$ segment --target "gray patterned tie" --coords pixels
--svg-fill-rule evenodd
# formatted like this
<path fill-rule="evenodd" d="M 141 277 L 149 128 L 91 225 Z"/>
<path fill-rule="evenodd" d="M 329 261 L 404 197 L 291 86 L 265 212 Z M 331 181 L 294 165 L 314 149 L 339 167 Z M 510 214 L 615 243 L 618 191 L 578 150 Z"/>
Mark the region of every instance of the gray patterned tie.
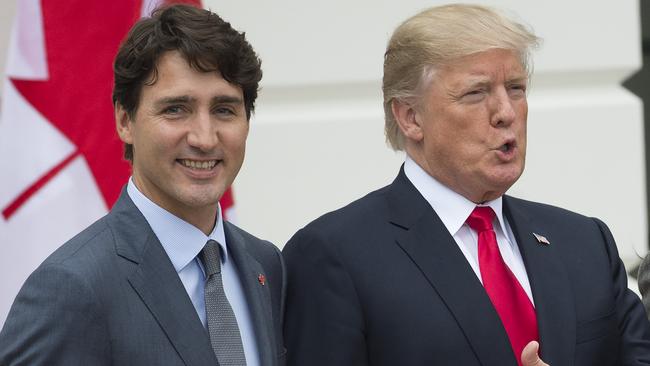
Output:
<path fill-rule="evenodd" d="M 221 272 L 220 248 L 218 243 L 213 240 L 209 240 L 200 253 L 199 257 L 204 267 L 206 273 L 205 290 L 205 304 L 208 328 L 211 344 L 219 362 L 220 366 L 245 366 L 246 362 L 240 333 L 234 313 L 224 291 Z"/>

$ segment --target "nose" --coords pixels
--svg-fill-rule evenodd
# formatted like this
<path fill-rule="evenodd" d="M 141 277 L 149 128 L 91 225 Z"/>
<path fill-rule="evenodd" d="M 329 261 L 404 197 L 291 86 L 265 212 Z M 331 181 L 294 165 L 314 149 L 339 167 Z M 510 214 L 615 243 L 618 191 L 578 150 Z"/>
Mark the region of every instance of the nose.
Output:
<path fill-rule="evenodd" d="M 496 91 L 492 97 L 492 111 L 491 124 L 495 127 L 506 127 L 513 123 L 516 118 L 516 114 L 513 102 L 505 88 Z"/>
<path fill-rule="evenodd" d="M 190 127 L 187 136 L 187 141 L 190 146 L 204 152 L 209 152 L 215 148 L 218 144 L 218 136 L 217 125 L 212 119 L 209 112 L 204 112 L 200 113 L 197 113 L 194 118 L 190 122 Z"/>

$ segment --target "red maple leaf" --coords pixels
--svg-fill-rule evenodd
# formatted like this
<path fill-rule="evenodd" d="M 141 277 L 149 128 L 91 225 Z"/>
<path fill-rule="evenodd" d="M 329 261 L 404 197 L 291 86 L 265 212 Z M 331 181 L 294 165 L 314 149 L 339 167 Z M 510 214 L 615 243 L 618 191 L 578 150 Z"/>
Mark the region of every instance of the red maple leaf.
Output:
<path fill-rule="evenodd" d="M 15 87 L 24 98 L 76 146 L 76 150 L 20 194 L 10 205 L 3 209 L 3 216 L 7 219 L 33 195 L 79 155 L 84 157 L 108 208 L 118 199 L 122 187 L 130 173 L 130 166 L 122 157 L 122 144 L 115 131 L 115 124 L 111 97 L 113 80 L 112 63 L 120 43 L 132 25 L 139 19 L 142 5 L 141 0 L 113 0 L 109 2 L 80 0 L 57 1 L 53 0 L 41 0 L 44 37 L 49 77 L 46 81 L 11 79 Z M 227 191 L 221 201 L 225 209 L 232 205 L 231 191 Z M 200 0 L 176 0 L 165 3 L 187 3 L 200 6 Z"/>
<path fill-rule="evenodd" d="M 67 1 L 41 0 L 43 28 L 49 78 L 44 81 L 10 79 L 16 89 L 41 114 L 76 146 L 76 151 L 65 159 L 37 181 L 2 212 L 7 218 L 78 155 L 83 155 L 91 171 L 108 207 L 117 199 L 122 185 L 129 176 L 129 164 L 121 158 L 122 144 L 116 133 L 111 99 L 112 83 L 112 62 L 122 39 L 140 15 L 141 1 L 117 0 L 106 2 L 78 0 Z"/>

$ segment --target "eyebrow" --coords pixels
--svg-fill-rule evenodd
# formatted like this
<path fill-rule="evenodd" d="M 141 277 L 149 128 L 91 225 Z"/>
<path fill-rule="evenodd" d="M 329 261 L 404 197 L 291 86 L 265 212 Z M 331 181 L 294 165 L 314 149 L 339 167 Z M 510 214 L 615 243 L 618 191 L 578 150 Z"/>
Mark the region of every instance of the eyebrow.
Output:
<path fill-rule="evenodd" d="M 483 88 L 488 87 L 490 83 L 487 78 L 477 77 L 473 77 L 468 79 L 463 80 L 455 84 L 449 85 L 445 87 L 447 95 L 455 98 L 459 97 L 467 91 L 476 88 Z"/>
<path fill-rule="evenodd" d="M 461 86 L 464 88 L 484 87 L 490 85 L 491 81 L 487 78 L 473 78 L 463 82 Z"/>
<path fill-rule="evenodd" d="M 156 107 L 160 107 L 172 104 L 182 104 L 191 102 L 195 101 L 195 98 L 192 98 L 188 96 L 174 96 L 172 97 L 164 97 L 155 101 L 154 106 Z"/>
<path fill-rule="evenodd" d="M 213 98 L 211 99 L 212 103 L 217 104 L 223 104 L 221 103 L 230 104 L 243 104 L 243 102 L 242 98 L 236 96 L 226 95 L 220 95 Z"/>
<path fill-rule="evenodd" d="M 478 76 L 480 77 L 471 77 L 461 83 L 460 87 L 464 89 L 468 88 L 483 87 L 487 86 L 491 84 L 491 80 L 488 78 Z M 527 82 L 528 77 L 524 75 L 519 76 L 515 76 L 511 78 L 506 79 L 504 83 L 508 84 L 524 82 Z"/>
<path fill-rule="evenodd" d="M 196 102 L 197 99 L 193 97 L 186 95 L 178 96 L 164 97 L 158 100 L 154 103 L 155 107 L 160 107 L 169 105 L 174 104 L 184 104 L 189 103 Z M 236 96 L 226 95 L 220 95 L 212 98 L 211 101 L 212 104 L 243 104 L 242 98 Z"/>
<path fill-rule="evenodd" d="M 522 75 L 518 76 L 515 76 L 506 80 L 506 83 L 513 83 L 524 82 L 528 82 L 528 78 L 529 79 L 527 75 Z"/>

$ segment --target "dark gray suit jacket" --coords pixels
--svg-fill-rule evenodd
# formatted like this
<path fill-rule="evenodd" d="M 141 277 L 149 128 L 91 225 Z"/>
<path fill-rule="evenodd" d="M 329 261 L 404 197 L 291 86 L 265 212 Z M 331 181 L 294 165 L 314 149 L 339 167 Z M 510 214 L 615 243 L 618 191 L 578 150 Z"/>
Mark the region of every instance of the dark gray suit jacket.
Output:
<path fill-rule="evenodd" d="M 0 365 L 174 365 L 211 366 L 218 365 L 207 334 L 169 258 L 145 219 L 123 189 L 122 195 L 109 213 L 66 243 L 45 260 L 27 280 L 17 296 L 0 335 Z M 284 267 L 279 250 L 273 244 L 261 240 L 226 222 L 225 231 L 229 250 L 237 266 L 253 322 L 262 366 L 283 366 L 285 354 L 281 330 L 285 280 Z M 267 277 L 264 286 L 258 279 L 259 273 Z"/>
<path fill-rule="evenodd" d="M 288 277 L 285 335 L 289 366 L 398 366 L 516 366 L 517 362 L 502 324 L 486 292 L 456 243 L 436 213 L 406 177 L 401 170 L 393 183 L 343 208 L 323 216 L 299 231 L 284 248 Z M 627 289 L 625 272 L 609 230 L 601 221 L 576 214 L 559 208 L 505 196 L 503 201 L 504 211 L 520 249 L 532 290 L 538 322 L 542 359 L 552 366 L 615 366 L 650 365 L 650 326 L 639 298 Z M 538 242 L 533 233 L 544 235 L 550 242 L 549 246 Z"/>

